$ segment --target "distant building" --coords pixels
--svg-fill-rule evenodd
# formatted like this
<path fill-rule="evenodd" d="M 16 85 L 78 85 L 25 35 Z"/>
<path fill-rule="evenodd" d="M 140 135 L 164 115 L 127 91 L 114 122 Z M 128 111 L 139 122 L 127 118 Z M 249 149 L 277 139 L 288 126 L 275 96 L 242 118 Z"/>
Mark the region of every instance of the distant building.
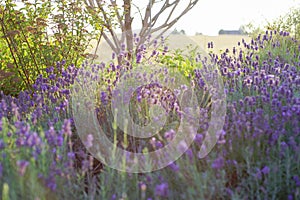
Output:
<path fill-rule="evenodd" d="M 244 34 L 242 30 L 225 30 L 221 29 L 219 32 L 219 35 L 243 35 Z"/>

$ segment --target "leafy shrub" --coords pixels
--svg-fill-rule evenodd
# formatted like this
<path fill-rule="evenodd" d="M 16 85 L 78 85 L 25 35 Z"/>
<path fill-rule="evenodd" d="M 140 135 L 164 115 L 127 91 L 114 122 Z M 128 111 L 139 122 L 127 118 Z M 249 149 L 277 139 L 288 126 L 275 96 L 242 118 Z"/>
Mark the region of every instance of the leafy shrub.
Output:
<path fill-rule="evenodd" d="M 95 38 L 99 35 L 98 28 L 88 27 L 92 17 L 87 11 L 82 1 L 75 1 L 69 2 L 64 0 L 46 1 L 35 0 L 34 2 L 25 1 L 24 5 L 19 8 L 14 4 L 12 0 L 1 1 L 0 14 L 1 28 L 0 35 L 1 37 L 0 42 L 1 48 L 0 57 L 2 61 L 0 66 L 1 74 L 1 89 L 7 94 L 18 94 L 19 91 L 25 89 L 32 89 L 32 85 L 39 74 L 46 75 L 45 70 L 47 67 L 54 66 L 57 61 L 64 59 L 67 65 L 73 64 L 78 65 L 90 55 L 85 52 L 91 39 Z M 62 72 L 57 71 L 58 74 Z"/>
<path fill-rule="evenodd" d="M 276 20 L 272 22 L 268 23 L 267 27 L 271 30 L 282 31 L 286 31 L 290 33 L 296 39 L 300 39 L 300 25 L 299 27 L 300 21 L 300 7 L 294 7 L 285 15 L 280 17 Z"/>

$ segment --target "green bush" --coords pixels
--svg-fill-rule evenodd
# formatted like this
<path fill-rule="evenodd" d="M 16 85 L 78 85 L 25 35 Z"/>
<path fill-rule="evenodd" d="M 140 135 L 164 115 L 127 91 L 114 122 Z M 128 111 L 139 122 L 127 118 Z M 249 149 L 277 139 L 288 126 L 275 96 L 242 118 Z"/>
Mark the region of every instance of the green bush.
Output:
<path fill-rule="evenodd" d="M 0 58 L 1 62 L 0 67 L 0 88 L 7 94 L 17 94 L 20 90 L 27 89 L 31 89 L 31 86 L 39 74 L 46 75 L 45 69 L 50 66 L 55 66 L 56 61 L 65 60 L 67 66 L 73 64 L 77 65 L 91 54 L 84 54 L 91 39 L 96 38 L 99 34 L 99 28 L 90 27 L 96 23 L 91 23 L 93 17 L 88 12 L 82 1 L 76 0 L 71 2 L 64 0 L 46 1 L 36 0 L 32 3 L 25 1 L 24 6 L 19 8 L 14 4 L 12 0 L 1 0 L 0 13 L 0 21 L 1 25 L 0 34 Z M 91 30 L 87 30 L 89 26 Z"/>
<path fill-rule="evenodd" d="M 268 26 L 268 29 L 280 31 L 287 31 L 291 33 L 295 39 L 300 39 L 300 7 L 294 7 L 296 8 L 292 8 L 286 15 L 280 17 L 276 20 L 272 22 L 269 22 L 267 28 Z"/>

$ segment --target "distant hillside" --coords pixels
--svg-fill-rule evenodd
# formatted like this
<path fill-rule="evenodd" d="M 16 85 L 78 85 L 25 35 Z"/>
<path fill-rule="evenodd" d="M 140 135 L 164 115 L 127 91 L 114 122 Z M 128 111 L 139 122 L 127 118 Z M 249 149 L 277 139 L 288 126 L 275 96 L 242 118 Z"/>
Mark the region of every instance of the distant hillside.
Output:
<path fill-rule="evenodd" d="M 190 38 L 202 47 L 206 52 L 211 51 L 218 54 L 221 52 L 225 51 L 227 47 L 230 51 L 231 51 L 233 47 L 237 47 L 238 42 L 241 42 L 243 38 L 246 42 L 250 42 L 251 40 L 251 38 L 249 36 L 245 35 L 226 35 L 212 36 L 198 35 L 196 36 L 190 36 Z M 213 42 L 213 49 L 208 49 L 208 42 Z"/>
<path fill-rule="evenodd" d="M 211 51 L 218 54 L 219 53 L 226 50 L 227 47 L 231 51 L 234 46 L 238 46 L 236 44 L 244 38 L 248 43 L 251 39 L 251 38 L 245 35 L 224 35 L 214 36 L 198 35 L 194 36 L 176 35 L 170 35 L 167 40 L 166 42 L 168 45 L 169 49 L 186 49 L 187 46 L 191 44 L 194 46 L 198 46 L 200 51 L 204 52 L 208 53 L 207 52 Z M 108 44 L 106 42 L 102 41 L 98 49 L 97 53 L 96 53 L 98 57 L 95 61 L 105 62 L 109 61 L 111 59 L 111 55 L 112 51 Z M 94 53 L 97 42 L 98 41 L 94 40 L 93 39 L 92 44 L 93 47 L 89 49 L 89 53 Z M 214 49 L 208 49 L 208 45 L 206 45 L 210 42 L 213 42 Z"/>
<path fill-rule="evenodd" d="M 219 35 L 244 35 L 243 31 L 241 30 L 225 30 L 221 29 L 219 32 Z"/>

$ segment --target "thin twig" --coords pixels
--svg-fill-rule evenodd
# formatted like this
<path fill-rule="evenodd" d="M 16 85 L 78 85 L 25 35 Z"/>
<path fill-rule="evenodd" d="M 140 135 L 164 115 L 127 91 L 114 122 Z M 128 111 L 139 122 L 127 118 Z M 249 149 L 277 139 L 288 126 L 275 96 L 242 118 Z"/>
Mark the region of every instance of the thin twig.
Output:
<path fill-rule="evenodd" d="M 99 45 L 100 44 L 103 33 L 103 29 L 102 27 L 100 35 L 98 39 L 96 47 L 92 60 L 92 65 L 95 59 L 96 53 L 98 49 Z"/>

